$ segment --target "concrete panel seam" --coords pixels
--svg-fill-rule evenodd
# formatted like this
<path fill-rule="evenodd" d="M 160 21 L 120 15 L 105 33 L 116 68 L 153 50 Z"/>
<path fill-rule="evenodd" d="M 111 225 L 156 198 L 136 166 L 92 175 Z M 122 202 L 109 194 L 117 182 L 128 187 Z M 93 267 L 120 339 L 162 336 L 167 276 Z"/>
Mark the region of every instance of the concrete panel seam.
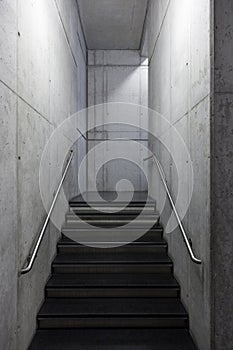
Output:
<path fill-rule="evenodd" d="M 21 96 L 7 84 L 3 81 L 0 78 L 0 83 L 1 83 L 14 94 L 29 107 L 36 113 L 45 120 L 52 126 L 54 126 L 54 124 L 53 124 L 43 115 L 34 107 Z"/>
<path fill-rule="evenodd" d="M 210 93 L 208 94 L 197 103 L 188 111 L 185 114 L 178 118 L 175 122 L 170 125 L 169 126 L 166 131 L 163 132 L 159 137 L 160 140 L 168 131 L 169 130 L 174 126 L 178 124 L 182 119 L 188 116 L 189 116 L 190 113 L 195 109 L 202 103 L 211 96 Z"/>
<path fill-rule="evenodd" d="M 145 16 L 143 25 L 142 34 L 140 42 L 139 50 L 142 52 L 142 49 L 145 38 L 146 31 L 147 25 L 148 16 L 149 8 L 149 1 L 151 0 L 147 0 L 147 3 Z"/>
<path fill-rule="evenodd" d="M 166 9 L 162 22 L 160 26 L 160 27 L 157 37 L 155 41 L 154 47 L 153 48 L 151 57 L 149 57 L 149 60 L 148 65 L 150 66 L 152 58 L 153 58 L 154 54 L 157 44 L 159 38 L 163 27 L 163 25 L 167 16 L 168 11 L 171 3 L 171 0 L 169 0 L 169 2 Z"/>
<path fill-rule="evenodd" d="M 82 42 L 80 36 L 79 31 L 77 31 L 77 35 L 79 40 L 80 45 L 82 54 L 85 62 L 87 61 L 86 54 L 86 49 L 84 52 L 84 49 L 82 45 Z"/>
<path fill-rule="evenodd" d="M 172 125 L 175 125 L 182 119 L 195 109 L 208 98 L 210 97 L 210 93 L 209 93 L 205 96 L 194 105 L 183 115 L 176 120 Z"/>
<path fill-rule="evenodd" d="M 78 67 L 78 63 L 77 62 L 70 43 L 68 35 L 66 31 L 66 29 L 63 21 L 61 15 L 60 11 L 58 7 L 57 2 L 58 1 L 54 0 L 55 5 L 57 10 L 58 15 L 63 29 L 65 37 L 69 47 L 69 50 L 71 54 L 73 59 L 76 66 L 77 67 Z M 81 42 L 80 45 L 81 47 Z"/>
<path fill-rule="evenodd" d="M 87 42 L 86 35 L 83 24 L 80 12 L 80 8 L 78 2 L 78 0 L 76 0 L 77 10 L 80 23 L 84 39 L 86 47 L 87 50 L 88 48 Z"/>

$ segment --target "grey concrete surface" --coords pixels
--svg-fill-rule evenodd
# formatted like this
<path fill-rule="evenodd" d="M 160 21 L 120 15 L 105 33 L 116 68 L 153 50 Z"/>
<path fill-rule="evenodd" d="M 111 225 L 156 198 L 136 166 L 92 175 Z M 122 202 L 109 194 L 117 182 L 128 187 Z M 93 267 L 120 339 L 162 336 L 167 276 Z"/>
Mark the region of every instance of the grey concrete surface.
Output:
<path fill-rule="evenodd" d="M 141 40 L 147 6 L 147 0 L 98 0 L 78 0 L 78 3 L 85 33 L 88 49 L 93 50 L 114 50 L 118 49 L 131 50 L 140 50 Z"/>
<path fill-rule="evenodd" d="M 39 191 L 39 168 L 42 152 L 49 137 L 58 125 L 69 116 L 86 106 L 86 48 L 78 13 L 76 0 L 61 1 L 57 0 L 24 0 L 14 1 L 2 0 L 0 4 L 0 119 L 1 123 L 0 196 L 1 233 L 0 242 L 1 251 L 0 258 L 0 288 L 1 292 L 0 303 L 1 316 L 0 321 L 0 348 L 7 350 L 26 350 L 36 328 L 36 315 L 44 297 L 44 286 L 50 272 L 50 265 L 54 254 L 59 233 L 52 224 L 48 227 L 43 244 L 32 272 L 25 276 L 19 276 L 18 274 L 41 227 L 45 214 Z M 85 152 L 86 143 L 82 141 L 74 147 L 75 154 L 71 169 L 66 182 L 66 192 L 69 199 L 78 193 L 76 170 Z M 57 178 L 48 175 L 45 186 L 52 192 L 56 187 L 61 174 L 57 173 Z M 51 151 L 51 169 L 56 169 L 57 161 L 57 153 L 61 148 Z M 62 221 L 62 213 L 59 207 L 59 213 Z"/>
<path fill-rule="evenodd" d="M 189 236 L 192 240 L 195 253 L 202 259 L 203 263 L 201 267 L 193 265 L 188 255 L 180 233 L 178 229 L 167 235 L 170 253 L 174 261 L 176 276 L 181 285 L 183 301 L 189 313 L 191 332 L 200 350 L 210 349 L 211 339 L 211 332 L 210 317 L 211 313 L 210 286 L 210 36 L 210 0 L 203 0 L 184 0 L 156 1 L 150 0 L 149 5 L 142 52 L 147 51 L 149 56 L 149 107 L 162 114 L 180 134 L 188 149 L 191 157 L 194 174 L 194 191 L 190 199 L 189 175 L 184 173 L 182 187 L 182 202 L 178 208 L 179 212 L 183 210 L 186 203 L 191 199 L 191 203 L 183 222 Z M 167 152 L 158 140 L 154 144 L 152 139 L 149 145 L 157 155 L 164 168 L 167 180 L 172 194 L 175 200 L 178 194 L 177 169 L 173 159 L 175 154 L 180 165 L 184 164 L 188 159 L 181 159 L 180 150 L 181 145 L 176 142 L 169 127 L 166 131 L 160 122 L 156 124 L 151 119 L 149 123 L 151 130 L 157 130 L 160 141 L 165 142 L 172 148 L 172 155 Z M 164 200 L 164 193 L 154 167 L 150 166 L 150 194 L 156 197 L 159 208 Z M 171 213 L 170 205 L 166 203 L 162 215 L 162 220 L 165 225 Z"/>
<path fill-rule="evenodd" d="M 0 86 L 0 106 L 1 126 L 0 131 L 1 135 L 0 176 L 0 215 L 1 219 L 0 254 L 0 308 L 1 312 L 0 325 L 0 333 L 1 345 L 3 349 L 14 349 L 16 342 L 15 335 L 17 328 L 17 250 L 17 243 L 18 239 L 17 234 L 17 170 L 16 147 L 16 122 L 17 98 L 10 90 L 1 83 Z"/>
<path fill-rule="evenodd" d="M 141 57 L 139 51 L 118 50 L 110 51 L 100 50 L 96 51 L 88 50 L 88 107 L 104 103 L 119 102 L 148 106 L 148 68 L 147 61 Z M 116 184 L 121 179 L 128 179 L 133 184 L 135 191 L 147 191 L 147 182 L 143 173 L 139 168 L 127 161 L 119 160 L 113 160 L 102 167 L 97 177 L 97 188 L 101 191 L 112 191 L 116 190 Z M 107 125 L 100 128 L 95 128 L 89 134 L 89 138 L 93 139 L 100 138 L 132 138 L 141 140 L 148 137 L 147 133 L 144 133 L 139 130 L 126 125 L 114 127 Z M 111 151 L 107 145 L 103 152 L 95 151 L 92 155 L 88 157 L 88 190 L 93 191 L 93 186 L 95 182 L 96 166 L 97 159 L 101 159 L 104 163 Z M 128 154 L 129 158 L 138 163 L 143 168 L 143 160 L 141 144 L 137 144 L 136 148 L 127 142 L 115 142 L 116 147 L 123 150 L 128 147 Z M 89 113 L 88 120 L 90 130 L 96 122 L 102 121 L 103 124 L 109 122 L 108 107 L 103 108 L 103 113 L 98 113 L 98 106 L 95 113 Z M 147 126 L 147 116 L 140 113 L 140 109 L 136 110 L 134 118 L 140 126 Z M 93 141 L 88 143 L 89 151 L 99 143 Z M 127 120 L 127 113 L 124 122 L 129 124 L 131 115 Z M 123 186 L 119 189 L 123 191 L 128 189 Z M 147 142 L 141 141 L 143 145 L 147 146 Z M 118 122 L 117 115 L 114 121 Z"/>
<path fill-rule="evenodd" d="M 1 73 L 0 90 L 0 136 L 1 147 L 0 162 L 0 216 L 1 220 L 0 253 L 0 291 L 1 289 L 0 304 L 1 315 L 0 322 L 0 333 L 1 345 L 3 349 L 14 349 L 16 345 L 17 317 L 17 243 L 18 240 L 17 234 L 17 158 L 16 154 L 17 142 L 16 136 L 17 124 L 16 116 L 17 108 L 17 96 L 7 87 L 11 83 L 14 90 L 17 83 L 16 75 L 17 59 L 16 51 L 17 31 L 17 24 L 15 15 L 16 11 L 16 1 L 7 1 L 5 2 L 0 2 L 0 11 L 1 15 L 0 28 L 0 47 L 1 51 L 0 68 Z M 6 28 L 8 28 L 9 40 L 5 41 L 6 33 Z"/>
<path fill-rule="evenodd" d="M 233 348 L 233 296 L 232 292 L 233 288 L 233 260 L 232 256 L 233 238 L 233 224 L 231 212 L 233 203 L 232 183 L 233 137 L 232 139 L 233 121 L 233 82 L 232 65 L 233 45 L 232 41 L 233 25 L 232 21 L 233 11 L 233 5 L 232 1 L 226 0 L 220 1 L 213 1 L 213 27 L 215 31 L 213 46 L 213 51 L 214 65 L 212 90 L 213 94 L 211 133 L 212 133 L 211 152 L 211 224 L 212 242 L 211 240 L 213 269 L 212 282 L 212 349 L 217 350 L 224 349 L 229 350 Z"/>

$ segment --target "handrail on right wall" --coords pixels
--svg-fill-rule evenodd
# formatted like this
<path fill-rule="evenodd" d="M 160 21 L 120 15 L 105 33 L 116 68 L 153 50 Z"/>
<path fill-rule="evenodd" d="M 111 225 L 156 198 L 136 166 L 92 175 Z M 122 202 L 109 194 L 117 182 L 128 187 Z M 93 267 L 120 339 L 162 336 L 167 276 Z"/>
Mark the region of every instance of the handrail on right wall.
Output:
<path fill-rule="evenodd" d="M 149 161 L 147 160 L 153 159 L 157 167 L 162 181 L 164 186 L 169 200 L 172 207 L 177 220 L 186 246 L 191 259 L 194 263 L 199 264 L 199 265 L 202 264 L 202 261 L 196 257 L 194 253 L 191 245 L 180 218 L 176 208 L 166 181 L 165 177 L 164 172 L 160 163 L 156 157 L 157 156 L 153 155 L 149 157 L 144 159 L 144 161 Z"/>

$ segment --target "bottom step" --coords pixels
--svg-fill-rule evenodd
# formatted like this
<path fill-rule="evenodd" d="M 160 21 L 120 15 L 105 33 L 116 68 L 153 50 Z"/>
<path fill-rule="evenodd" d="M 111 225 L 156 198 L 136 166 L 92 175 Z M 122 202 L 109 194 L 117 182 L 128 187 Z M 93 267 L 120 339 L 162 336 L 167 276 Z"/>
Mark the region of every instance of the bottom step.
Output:
<path fill-rule="evenodd" d="M 40 311 L 38 317 L 38 327 L 41 329 L 59 329 L 82 328 L 161 328 L 188 328 L 188 316 L 184 308 L 179 299 L 157 298 L 92 298 L 70 299 L 58 299 L 47 299 Z"/>
<path fill-rule="evenodd" d="M 124 330 L 120 329 L 108 330 L 104 329 L 98 330 L 88 330 L 44 330 L 38 331 L 31 345 L 28 350 L 79 350 L 130 350 L 197 350 L 187 330 L 165 329 L 167 330 L 144 329 L 140 330 L 130 329 Z"/>

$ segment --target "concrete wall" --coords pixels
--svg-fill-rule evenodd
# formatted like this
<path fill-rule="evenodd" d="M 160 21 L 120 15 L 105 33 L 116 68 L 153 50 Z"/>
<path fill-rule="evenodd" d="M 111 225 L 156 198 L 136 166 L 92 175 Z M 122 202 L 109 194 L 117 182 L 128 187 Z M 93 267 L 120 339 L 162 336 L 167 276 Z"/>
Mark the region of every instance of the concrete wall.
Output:
<path fill-rule="evenodd" d="M 233 130 L 233 44 L 232 40 L 233 28 L 233 2 L 229 0 L 218 1 L 214 0 L 213 3 L 213 23 L 212 23 L 214 35 L 212 43 L 213 50 L 212 54 L 214 66 L 212 84 L 213 102 L 212 106 L 211 131 L 212 138 L 211 147 L 211 223 L 212 241 L 211 240 L 213 272 L 212 283 L 212 349 L 219 350 L 229 350 L 233 348 L 233 277 L 233 257 L 232 253 L 233 241 L 233 223 L 232 218 L 233 196 L 232 188 L 233 140 L 232 134 Z"/>
<path fill-rule="evenodd" d="M 125 50 L 102 50 L 94 51 L 88 50 L 88 107 L 106 103 L 118 102 L 135 104 L 148 107 L 148 64 L 146 59 L 141 57 L 139 51 Z M 100 190 L 111 191 L 116 189 L 116 184 L 119 180 L 124 178 L 130 180 L 136 191 L 142 191 L 147 189 L 147 182 L 143 173 L 138 167 L 126 161 L 116 160 L 103 166 L 97 177 L 97 188 Z M 139 140 L 147 139 L 147 134 L 138 129 L 124 125 L 120 126 L 105 126 L 93 129 L 89 134 L 89 138 L 131 138 Z M 105 150 L 100 154 L 96 151 L 88 159 L 88 188 L 92 191 L 95 180 L 94 175 L 96 171 L 95 159 L 101 157 L 104 163 L 111 151 L 106 146 Z M 129 146 L 128 157 L 134 161 L 139 162 L 140 166 L 143 167 L 143 159 L 141 147 L 139 142 L 138 146 L 130 148 L 129 142 L 116 142 L 116 147 L 124 149 Z M 88 121 L 90 130 L 95 124 L 101 121 L 103 124 L 109 122 L 108 107 L 103 109 L 103 115 L 98 116 L 98 112 L 90 113 Z M 135 114 L 135 119 L 141 127 L 147 127 L 147 118 L 140 115 L 140 110 L 138 109 Z M 88 142 L 89 150 L 98 144 L 98 142 Z M 127 123 L 131 119 L 126 116 L 124 122 Z M 128 185 L 119 188 L 127 191 Z M 141 144 L 147 146 L 147 141 L 141 141 Z M 94 115 L 95 120 L 90 115 Z M 116 116 L 115 122 L 118 121 Z"/>
<path fill-rule="evenodd" d="M 183 220 L 184 226 L 193 243 L 193 248 L 197 256 L 201 258 L 203 262 L 202 266 L 198 266 L 191 262 L 179 230 L 175 230 L 166 236 L 169 243 L 169 252 L 173 259 L 175 268 L 175 274 L 181 285 L 182 298 L 190 317 L 190 328 L 195 341 L 201 350 L 210 349 L 210 192 L 210 34 L 210 0 L 150 0 L 149 5 L 143 52 L 147 51 L 149 58 L 149 106 L 162 115 L 179 132 L 187 147 L 191 157 L 194 175 L 194 186 L 193 193 L 190 199 L 190 179 L 188 173 L 183 174 L 183 181 L 180 194 L 183 198 L 178 207 L 179 212 L 183 210 L 185 205 L 191 199 L 190 207 Z M 160 122 L 154 123 L 153 118 L 149 120 L 150 130 L 157 130 L 158 140 L 151 139 L 150 147 L 155 152 L 163 166 L 173 198 L 177 198 L 178 190 L 178 181 L 177 168 L 173 158 L 176 157 L 180 166 L 184 165 L 184 172 L 186 172 L 185 165 L 189 158 L 181 159 L 179 143 L 174 142 L 174 135 L 171 127 L 164 129 Z M 155 196 L 159 207 L 164 196 L 161 183 L 156 175 L 156 168 L 150 165 L 150 193 Z M 162 220 L 165 227 L 171 212 L 171 207 L 166 202 L 162 215 Z M 172 149 L 171 154 L 161 144 L 166 141 Z"/>
<path fill-rule="evenodd" d="M 50 264 L 55 252 L 56 242 L 59 234 L 52 224 L 48 229 L 35 265 L 32 272 L 26 276 L 18 277 L 18 273 L 28 254 L 33 241 L 38 234 L 45 214 L 39 191 L 39 164 L 44 147 L 53 130 L 67 117 L 86 105 L 86 49 L 78 14 L 76 0 L 1 0 L 0 5 L 0 118 L 1 122 L 0 197 L 1 234 L 0 241 L 0 288 L 1 292 L 0 305 L 1 314 L 0 323 L 0 348 L 8 350 L 26 350 L 36 326 L 36 314 L 43 300 L 44 286 L 50 272 Z M 65 184 L 70 197 L 77 193 L 75 178 L 77 162 L 85 151 L 83 143 L 76 154 L 68 179 L 72 179 L 72 184 Z M 51 190 L 57 186 L 58 178 L 51 178 L 49 173 L 46 185 Z M 58 148 L 51 153 L 51 167 L 56 167 Z"/>

